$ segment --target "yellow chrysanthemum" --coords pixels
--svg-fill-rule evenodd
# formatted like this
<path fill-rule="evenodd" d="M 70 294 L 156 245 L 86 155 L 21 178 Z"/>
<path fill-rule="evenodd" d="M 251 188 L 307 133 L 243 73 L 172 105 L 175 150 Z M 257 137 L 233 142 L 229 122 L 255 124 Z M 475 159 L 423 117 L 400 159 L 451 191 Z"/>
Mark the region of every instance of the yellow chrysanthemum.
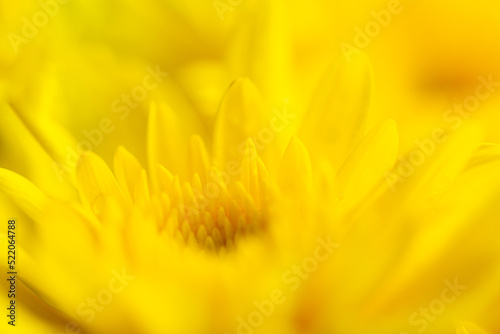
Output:
<path fill-rule="evenodd" d="M 3 260 L 0 302 L 6 310 L 1 333 L 181 333 L 340 333 L 439 333 L 482 334 L 499 332 L 500 260 L 497 240 L 500 152 L 496 130 L 497 45 L 487 32 L 498 30 L 494 14 L 498 6 L 484 1 L 449 2 L 360 0 L 354 3 L 262 1 L 124 1 L 117 3 L 75 0 L 26 0 L 20 3 L 0 2 L 4 38 L 0 49 L 0 220 L 0 247 L 6 251 L 16 247 L 15 263 Z"/>
<path fill-rule="evenodd" d="M 362 130 L 368 105 L 357 97 L 369 94 L 369 71 L 363 58 L 346 67 L 340 61 L 324 79 L 305 118 L 298 117 L 285 102 L 281 109 L 268 108 L 251 81 L 239 78 L 231 85 L 223 98 L 210 139 L 191 134 L 179 121 L 179 115 L 163 103 L 152 103 L 147 132 L 147 169 L 122 146 L 116 151 L 112 171 L 95 153 L 84 154 L 75 170 L 74 183 L 82 200 L 74 201 L 47 195 L 23 177 L 6 170 L 0 170 L 0 186 L 11 202 L 22 210 L 24 216 L 16 217 L 20 234 L 31 238 L 30 242 L 19 242 L 19 304 L 32 320 L 18 323 L 23 332 L 78 330 L 94 333 L 335 333 L 442 332 L 480 333 L 479 329 L 458 320 L 475 320 L 495 331 L 495 308 L 498 304 L 499 257 L 486 255 L 499 251 L 494 236 L 498 175 L 498 146 L 488 145 L 478 149 L 482 134 L 473 123 L 457 131 L 425 157 L 425 164 L 406 177 L 401 175 L 401 161 L 413 160 L 412 155 L 398 160 L 398 132 L 392 119 L 367 132 Z"/>

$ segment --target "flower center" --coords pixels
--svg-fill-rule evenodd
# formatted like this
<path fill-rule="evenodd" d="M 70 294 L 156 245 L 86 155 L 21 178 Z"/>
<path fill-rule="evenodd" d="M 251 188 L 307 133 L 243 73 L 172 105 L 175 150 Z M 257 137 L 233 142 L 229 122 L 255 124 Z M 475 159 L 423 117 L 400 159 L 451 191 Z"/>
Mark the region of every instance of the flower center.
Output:
<path fill-rule="evenodd" d="M 184 216 L 180 218 L 178 227 L 184 242 L 191 247 L 205 249 L 211 251 L 221 252 L 234 250 L 240 239 L 254 234 L 263 229 L 265 225 L 265 219 L 263 213 L 256 210 L 242 207 L 237 200 L 233 199 L 225 203 L 218 201 L 211 203 L 209 208 L 194 211 L 186 210 Z"/>
<path fill-rule="evenodd" d="M 240 240 L 256 234 L 265 229 L 267 224 L 267 210 L 262 204 L 266 202 L 262 197 L 263 191 L 248 191 L 248 187 L 238 180 L 231 184 L 213 183 L 203 186 L 198 175 L 196 173 L 192 182 L 180 187 L 178 179 L 174 177 L 171 194 L 168 200 L 163 201 L 172 208 L 166 222 L 167 233 L 180 244 L 195 249 L 211 251 L 218 253 L 228 252 L 236 249 Z M 208 191 L 209 186 L 214 189 Z"/>

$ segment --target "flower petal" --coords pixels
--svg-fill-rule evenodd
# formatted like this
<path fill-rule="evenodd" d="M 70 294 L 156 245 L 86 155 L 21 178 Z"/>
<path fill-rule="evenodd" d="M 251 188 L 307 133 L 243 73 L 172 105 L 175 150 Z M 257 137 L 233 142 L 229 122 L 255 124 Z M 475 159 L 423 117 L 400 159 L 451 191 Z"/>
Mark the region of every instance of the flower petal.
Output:
<path fill-rule="evenodd" d="M 0 330 L 4 333 L 16 333 L 16 329 L 22 326 L 24 333 L 60 333 L 71 320 L 62 316 L 61 313 L 55 310 L 46 303 L 32 291 L 21 280 L 15 283 L 17 292 L 16 297 L 16 309 L 18 314 L 22 314 L 23 321 L 19 324 L 19 317 L 16 323 L 16 327 L 11 326 L 5 321 L 0 324 Z M 3 291 L 8 291 L 10 287 L 7 280 L 1 280 L 0 286 Z M 0 301 L 4 306 L 10 303 L 6 293 L 0 296 Z"/>
<path fill-rule="evenodd" d="M 181 114 L 173 111 L 170 106 L 165 103 L 156 103 L 152 102 L 148 122 L 148 139 L 147 137 L 149 170 L 152 176 L 153 180 L 157 180 L 156 165 L 161 164 L 173 174 L 178 175 L 182 180 L 186 181 L 191 179 L 192 175 L 189 175 L 188 161 L 189 157 L 188 153 L 189 149 L 190 136 L 195 133 L 202 133 L 196 120 L 191 118 L 192 114 L 186 115 Z"/>
<path fill-rule="evenodd" d="M 288 96 L 291 84 L 291 75 L 293 47 L 289 30 L 291 23 L 288 15 L 278 15 L 288 10 L 288 4 L 284 0 L 255 3 L 255 13 L 243 22 L 235 38 L 234 48 L 230 49 L 231 57 L 234 61 L 233 65 L 237 73 L 243 73 L 256 80 L 256 84 L 266 93 L 266 97 L 275 102 Z"/>
<path fill-rule="evenodd" d="M 318 86 L 316 90 L 299 135 L 306 145 L 314 153 L 326 154 L 330 155 L 329 152 L 335 152 L 335 156 L 330 156 L 337 168 L 364 135 L 364 126 L 369 107 L 371 90 L 371 69 L 367 57 L 359 56 L 353 59 L 352 63 L 346 64 L 343 58 L 336 61 Z"/>
<path fill-rule="evenodd" d="M 206 148 L 205 144 L 202 138 L 197 135 L 192 135 L 190 142 L 190 159 L 189 164 L 191 171 L 192 175 L 198 174 L 203 184 L 206 184 L 208 175 L 208 172 L 210 168 L 210 160 Z"/>
<path fill-rule="evenodd" d="M 221 104 L 217 117 L 215 121 L 213 137 L 213 159 L 214 165 L 220 169 L 224 169 L 230 160 L 240 161 L 240 146 L 245 144 L 246 139 L 256 136 L 264 126 L 265 109 L 264 102 L 258 90 L 250 80 L 245 78 L 240 78 L 233 82 L 226 93 Z"/>
<path fill-rule="evenodd" d="M 140 176 L 141 170 L 143 169 L 141 165 L 133 155 L 123 147 L 121 145 L 117 150 L 115 154 L 113 164 L 115 176 L 121 188 L 129 203 L 133 202 L 132 201 L 132 195 L 134 191 L 136 182 Z"/>
<path fill-rule="evenodd" d="M 338 181 L 338 193 L 342 201 L 341 205 L 342 211 L 348 212 L 351 209 L 373 190 L 375 186 L 381 182 L 386 171 L 391 169 L 397 158 L 399 138 L 396 123 L 392 120 L 387 120 L 383 124 L 372 130 L 358 146 L 353 151 L 337 173 Z"/>
<path fill-rule="evenodd" d="M 458 131 L 448 134 L 445 142 L 441 144 L 434 143 L 434 150 L 429 150 L 429 154 L 425 156 L 424 162 L 421 166 L 413 164 L 410 159 L 411 155 L 418 153 L 424 154 L 421 148 L 416 148 L 411 151 L 407 160 L 411 164 L 408 175 L 403 175 L 402 182 L 397 184 L 395 190 L 395 196 L 394 200 L 400 204 L 405 203 L 416 213 L 421 212 L 424 206 L 432 205 L 432 199 L 440 196 L 447 187 L 451 185 L 457 177 L 464 169 L 477 148 L 480 144 L 483 137 L 482 129 L 478 126 L 474 124 L 465 124 Z M 400 174 L 405 161 L 401 159 L 395 170 Z M 427 202 L 422 200 L 427 198 Z"/>
<path fill-rule="evenodd" d="M 0 191 L 4 192 L 10 200 L 32 219 L 35 220 L 43 214 L 43 210 L 49 202 L 48 197 L 37 187 L 23 177 L 11 171 L 0 168 Z"/>
<path fill-rule="evenodd" d="M 480 328 L 474 324 L 469 322 L 461 322 L 457 324 L 457 329 L 456 333 L 459 334 L 490 334 L 490 332 L 488 332 Z"/>
<path fill-rule="evenodd" d="M 77 185 L 83 204 L 95 214 L 99 218 L 104 213 L 105 202 L 108 197 L 112 198 L 126 211 L 125 201 L 123 194 L 113 174 L 103 160 L 98 156 L 92 152 L 87 152 L 82 158 L 76 170 L 76 177 Z"/>
<path fill-rule="evenodd" d="M 0 111 L 2 118 L 0 125 L 0 132 L 7 135 L 2 140 L 2 148 L 4 156 L 11 156 L 7 161 L 2 161 L 2 165 L 24 175 L 32 180 L 36 180 L 36 185 L 46 193 L 50 195 L 77 199 L 77 194 L 74 188 L 74 171 L 78 157 L 73 160 L 73 153 L 69 153 L 70 147 L 76 147 L 76 141 L 56 124 L 48 119 L 41 117 L 35 121 L 23 114 L 13 106 L 0 105 Z M 14 156 L 23 158 L 16 164 L 10 167 Z M 62 182 L 67 180 L 71 182 Z"/>
<path fill-rule="evenodd" d="M 298 196 L 304 199 L 308 197 L 310 194 L 312 183 L 312 168 L 308 152 L 305 146 L 298 138 L 294 137 L 290 142 L 287 148 L 282 161 L 279 177 L 280 187 L 285 194 L 291 194 L 294 196 Z"/>

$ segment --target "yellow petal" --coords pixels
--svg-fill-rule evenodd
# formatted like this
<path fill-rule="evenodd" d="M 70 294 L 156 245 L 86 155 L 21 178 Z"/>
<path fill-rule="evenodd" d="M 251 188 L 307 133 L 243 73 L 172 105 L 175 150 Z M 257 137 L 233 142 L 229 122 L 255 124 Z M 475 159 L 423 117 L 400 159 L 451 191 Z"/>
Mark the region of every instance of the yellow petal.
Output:
<path fill-rule="evenodd" d="M 15 328 L 6 322 L 11 320 L 8 318 L 0 324 L 0 332 L 7 334 L 15 334 L 20 332 L 19 328 L 23 328 L 23 333 L 57 333 L 64 329 L 67 323 L 73 322 L 72 320 L 64 317 L 45 302 L 25 285 L 18 277 L 18 282 L 16 282 L 16 289 L 18 293 L 16 295 L 16 311 L 18 315 Z M 0 302 L 4 305 L 9 305 L 10 301 L 7 296 L 7 292 L 0 296 Z M 7 291 L 10 289 L 7 280 L 1 280 L 0 285 L 2 291 Z M 20 321 L 19 314 L 22 314 L 23 321 Z"/>
<path fill-rule="evenodd" d="M 489 334 L 491 333 L 480 328 L 474 324 L 469 322 L 461 322 L 457 324 L 457 329 L 456 333 L 459 334 Z"/>
<path fill-rule="evenodd" d="M 35 221 L 42 214 L 44 209 L 49 202 L 49 200 L 43 192 L 25 178 L 11 171 L 0 168 L 0 190 L 7 195 L 10 200 L 31 218 Z"/>
<path fill-rule="evenodd" d="M 94 263 L 96 272 L 91 274 L 82 264 L 94 261 L 100 251 L 95 225 L 83 214 L 67 206 L 52 202 L 37 221 L 37 244 L 19 244 L 20 252 L 23 256 L 23 261 L 19 261 L 19 275 L 29 287 L 53 306 L 71 313 L 75 303 L 79 302 L 86 290 L 84 282 L 88 282 L 91 276 L 98 277 L 102 263 Z"/>
<path fill-rule="evenodd" d="M 472 168 L 500 159 L 500 145 L 496 144 L 482 144 L 477 150 L 474 155 L 473 159 L 468 163 L 467 168 Z"/>
<path fill-rule="evenodd" d="M 199 136 L 195 135 L 191 137 L 190 144 L 190 158 L 189 165 L 191 169 L 191 173 L 194 175 L 195 173 L 198 174 L 203 184 L 206 184 L 208 172 L 210 168 L 210 162 L 208 154 L 203 139 Z"/>
<path fill-rule="evenodd" d="M 498 203 L 500 184 L 500 154 L 493 149 L 488 157 L 480 148 L 471 160 L 489 161 L 481 164 L 475 164 L 462 172 L 447 189 L 429 204 L 418 206 L 419 211 L 413 207 L 419 202 L 417 197 L 407 209 L 398 204 L 399 209 L 406 209 L 393 223 L 399 227 L 400 234 L 393 236 L 404 240 L 404 251 L 399 265 L 394 267 L 383 285 L 378 288 L 382 300 L 387 301 L 392 297 L 396 299 L 403 293 L 400 289 L 414 290 L 426 279 L 444 274 L 440 272 L 441 262 L 446 258 L 447 265 L 442 270 L 464 271 L 461 276 L 467 275 L 469 282 L 476 280 L 482 281 L 474 290 L 476 307 L 487 304 L 492 297 L 492 291 L 499 291 L 497 282 L 500 275 L 498 263 L 480 260 L 485 254 L 500 251 L 496 237 L 491 237 L 493 231 L 498 230 L 497 218 L 499 214 Z M 478 263 L 474 271 L 463 265 L 461 253 L 470 258 L 477 258 Z M 378 250 L 387 254 L 387 245 Z M 392 222 L 391 215 L 386 215 L 387 222 Z M 406 240 L 410 235 L 408 231 L 412 231 L 410 239 Z M 400 222 L 403 216 L 404 223 Z"/>
<path fill-rule="evenodd" d="M 251 139 L 247 139 L 245 146 L 245 150 L 242 161 L 240 179 L 241 182 L 249 194 L 254 198 L 257 203 L 260 203 L 259 176 L 258 165 L 257 161 L 258 157 L 257 149 Z M 260 206 L 259 204 L 256 205 Z"/>
<path fill-rule="evenodd" d="M 348 211 L 358 203 L 373 190 L 376 185 L 382 182 L 384 174 L 391 169 L 396 160 L 398 149 L 398 133 L 396 123 L 392 120 L 388 120 L 371 131 L 359 145 L 353 151 L 337 173 L 339 185 L 339 194 L 342 201 L 341 206 L 343 211 Z"/>
<path fill-rule="evenodd" d="M 3 156 L 0 160 L 3 166 L 22 174 L 35 182 L 46 194 L 68 198 L 77 198 L 77 194 L 74 188 L 74 171 L 79 156 L 75 153 L 70 153 L 71 148 L 76 148 L 76 143 L 66 132 L 53 122 L 43 117 L 38 118 L 28 117 L 12 106 L 0 104 L 0 112 L 2 116 L 2 122 L 0 122 L 0 131 L 6 136 L 2 138 L 2 148 Z M 13 157 L 22 157 L 22 160 L 18 160 Z"/>
<path fill-rule="evenodd" d="M 338 167 L 343 160 L 364 135 L 364 126 L 370 102 L 371 89 L 371 68 L 367 58 L 363 56 L 358 56 L 348 65 L 343 57 L 336 61 L 323 79 L 316 90 L 299 135 L 307 146 L 314 149 L 314 153 L 332 154 L 328 152 L 335 152 L 335 156 L 329 158 L 335 161 L 334 165 Z"/>
<path fill-rule="evenodd" d="M 156 186 L 158 191 L 161 192 L 165 192 L 169 193 L 171 190 L 173 184 L 174 178 L 174 176 L 166 169 L 161 165 L 156 165 L 156 171 L 157 179 Z"/>
<path fill-rule="evenodd" d="M 66 147 L 62 147 L 61 144 L 71 145 L 71 147 L 76 147 L 76 142 L 73 137 L 66 132 L 62 127 L 46 118 L 38 118 L 30 117 L 25 113 L 21 112 L 19 107 L 15 103 L 10 104 L 11 109 L 17 116 L 22 123 L 38 142 L 48 155 L 56 161 L 61 163 L 66 164 L 65 158 L 66 156 Z M 74 164 L 71 168 L 74 169 Z"/>
<path fill-rule="evenodd" d="M 141 164 L 137 160 L 131 153 L 124 148 L 125 147 L 120 146 L 117 150 L 115 154 L 113 163 L 114 173 L 116 178 L 124 194 L 127 198 L 127 200 L 131 203 L 132 199 L 132 195 L 135 188 L 135 185 L 140 175 L 142 168 Z"/>
<path fill-rule="evenodd" d="M 284 193 L 305 198 L 309 196 L 312 184 L 312 169 L 308 151 L 301 141 L 295 137 L 289 143 L 282 161 L 279 177 L 280 186 Z"/>
<path fill-rule="evenodd" d="M 79 191 L 83 204 L 93 212 L 98 218 L 103 212 L 106 197 L 110 197 L 117 201 L 124 210 L 126 209 L 123 194 L 114 176 L 108 167 L 102 159 L 92 152 L 87 152 L 82 158 L 77 168 L 76 175 L 77 187 Z"/>
<path fill-rule="evenodd" d="M 249 79 L 241 78 L 233 82 L 226 93 L 224 97 L 215 121 L 213 139 L 213 155 L 214 165 L 220 169 L 224 169 L 229 161 L 233 160 L 240 161 L 241 150 L 240 146 L 244 144 L 247 138 L 255 137 L 265 125 L 265 108 L 263 100 L 257 89 Z"/>
<path fill-rule="evenodd" d="M 135 203 L 144 209 L 150 208 L 149 207 L 149 205 L 151 200 L 149 188 L 148 183 L 147 174 L 145 170 L 143 169 L 140 173 L 134 189 L 134 194 L 133 198 Z"/>
<path fill-rule="evenodd" d="M 445 142 L 440 144 L 434 142 L 433 146 L 429 143 L 428 154 L 424 153 L 422 148 L 416 146 L 409 154 L 405 160 L 400 159 L 396 165 L 394 171 L 402 175 L 401 170 L 403 163 L 409 168 L 410 173 L 403 174 L 402 183 L 395 184 L 395 196 L 397 201 L 403 200 L 417 212 L 421 211 L 422 207 L 415 204 L 428 205 L 421 199 L 439 198 L 440 194 L 450 185 L 463 170 L 481 142 L 483 135 L 482 129 L 474 123 L 469 124 L 465 124 L 458 130 L 449 134 Z M 420 157 L 424 156 L 423 163 L 419 165 L 412 163 L 411 156 L 420 152 Z"/>
<path fill-rule="evenodd" d="M 243 22 L 235 39 L 234 48 L 230 50 L 237 73 L 244 73 L 257 80 L 256 84 L 266 92 L 266 97 L 275 102 L 287 97 L 289 93 L 292 62 L 292 44 L 290 30 L 291 21 L 287 15 L 281 15 L 288 10 L 288 3 L 282 0 L 255 3 L 256 9 L 253 15 Z"/>
<path fill-rule="evenodd" d="M 156 170 L 156 164 L 162 165 L 175 175 L 179 175 L 182 180 L 190 180 L 193 175 L 189 175 L 188 161 L 189 143 L 189 139 L 193 132 L 197 130 L 192 121 L 186 122 L 182 119 L 182 115 L 173 111 L 166 103 L 161 103 L 157 104 L 153 102 L 150 108 L 150 112 L 148 122 L 148 157 L 149 169 L 155 181 L 157 179 Z"/>

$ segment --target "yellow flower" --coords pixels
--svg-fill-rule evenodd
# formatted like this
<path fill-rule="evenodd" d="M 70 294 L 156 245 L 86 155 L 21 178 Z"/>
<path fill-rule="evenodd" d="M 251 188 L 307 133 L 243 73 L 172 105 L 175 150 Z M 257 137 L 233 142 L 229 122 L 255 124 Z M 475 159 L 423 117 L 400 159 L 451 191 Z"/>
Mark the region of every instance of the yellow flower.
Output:
<path fill-rule="evenodd" d="M 1 280 L 0 305 L 10 305 L 1 327 L 7 333 L 240 333 L 493 333 L 500 332 L 498 317 L 500 267 L 497 241 L 500 149 L 497 144 L 495 102 L 497 66 L 493 56 L 483 61 L 483 54 L 496 54 L 495 45 L 480 28 L 470 37 L 457 18 L 436 31 L 431 22 L 441 22 L 449 8 L 459 18 L 467 17 L 472 4 L 362 0 L 355 3 L 260 1 L 123 1 L 119 4 L 95 1 L 29 0 L 2 4 L 4 43 L 0 49 L 0 149 L 0 221 L 0 249 L 16 248 L 16 260 L 1 262 L 8 279 Z M 448 109 L 455 103 L 475 102 L 474 97 L 486 108 L 473 115 Z M 369 36 L 369 46 L 356 45 L 357 33 L 375 21 L 382 33 Z M 361 50 L 332 64 L 331 59 L 342 53 L 341 43 L 350 43 Z M 497 4 L 474 10 L 490 23 Z M 484 53 L 468 52 L 477 44 Z M 375 65 L 374 74 L 363 54 Z"/>
<path fill-rule="evenodd" d="M 413 155 L 398 159 L 398 134 L 394 120 L 388 120 L 368 131 L 363 130 L 368 104 L 361 98 L 370 95 L 370 71 L 363 57 L 347 66 L 337 62 L 321 83 L 305 117 L 288 101 L 272 109 L 248 79 L 237 79 L 225 93 L 210 137 L 192 136 L 195 123 L 187 123 L 164 102 L 152 103 L 148 118 L 146 168 L 124 147 L 116 149 L 112 172 L 101 158 L 90 151 L 81 158 L 73 177 L 80 201 L 46 194 L 22 176 L 4 169 L 0 170 L 0 189 L 23 213 L 16 218 L 18 229 L 18 252 L 23 255 L 18 266 L 19 307 L 31 320 L 17 319 L 19 326 L 30 326 L 24 332 L 77 330 L 93 333 L 278 333 L 382 333 L 441 332 L 480 333 L 480 329 L 457 320 L 475 320 L 494 331 L 498 323 L 494 313 L 486 312 L 498 306 L 498 280 L 500 275 L 495 234 L 495 201 L 500 180 L 498 145 L 480 146 L 481 130 L 472 124 L 448 135 L 448 139 L 424 155 L 425 165 L 414 167 L 413 173 L 401 175 L 402 161 L 415 162 Z M 8 237 L 2 233 L 2 248 L 6 248 Z"/>

